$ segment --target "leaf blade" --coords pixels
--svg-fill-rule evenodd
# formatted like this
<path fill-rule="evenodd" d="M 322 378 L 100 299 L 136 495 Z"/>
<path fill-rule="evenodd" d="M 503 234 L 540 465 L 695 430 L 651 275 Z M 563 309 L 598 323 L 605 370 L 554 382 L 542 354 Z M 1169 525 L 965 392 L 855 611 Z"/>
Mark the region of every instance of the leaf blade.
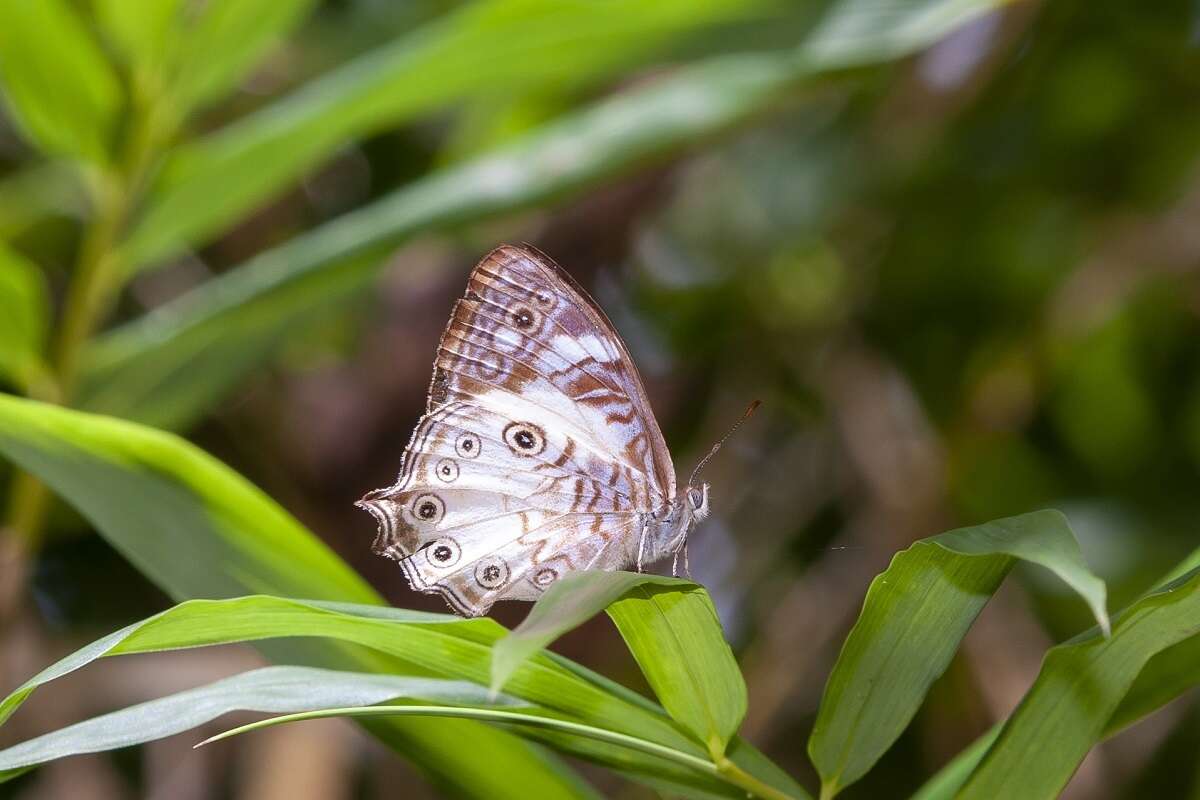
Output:
<path fill-rule="evenodd" d="M 643 582 L 634 587 L 606 609 L 629 647 L 647 680 L 668 712 L 704 743 L 714 760 L 720 760 L 746 713 L 747 693 L 744 680 L 730 647 L 724 638 L 715 608 L 706 591 L 695 585 L 652 584 Z"/>
<path fill-rule="evenodd" d="M 5 310 L 0 316 L 0 377 L 7 378 L 27 389 L 44 370 L 42 354 L 48 327 L 50 302 L 44 277 L 38 267 L 0 241 L 0 307 Z"/>
<path fill-rule="evenodd" d="M 830 797 L 866 773 L 899 736 L 915 714 L 932 683 L 944 672 L 967 630 L 1018 558 L 1087 572 L 1064 516 L 1054 511 L 1041 511 L 953 531 L 920 541 L 896 555 L 888 568 L 871 583 L 860 615 L 846 641 L 826 685 L 816 723 L 808 745 L 809 754 L 822 779 L 824 793 Z"/>
<path fill-rule="evenodd" d="M 155 262 L 184 246 L 199 242 L 280 190 L 349 141 L 484 92 L 512 92 L 551 84 L 562 90 L 606 75 L 683 32 L 760 12 L 761 0 L 749 4 L 720 0 L 669 0 L 649 5 L 630 0 L 613 0 L 607 4 L 561 3 L 548 0 L 490 0 L 465 6 L 386 46 L 366 54 L 254 114 L 178 151 L 168 163 L 156 197 L 132 234 L 125 256 L 130 269 Z M 224 0 L 223 6 L 275 6 L 279 3 Z M 215 190 L 224 200 L 219 205 L 208 202 Z"/>
<path fill-rule="evenodd" d="M 660 583 L 674 581 L 660 576 L 625 572 L 583 571 L 570 573 L 551 586 L 533 606 L 523 621 L 495 645 L 492 656 L 489 690 L 499 692 L 516 669 L 532 655 L 542 650 L 554 640 L 600 613 L 610 604 L 641 583 Z"/>
<path fill-rule="evenodd" d="M 122 100 L 120 85 L 108 62 L 76 13 L 64 0 L 38 0 L 34 2 L 7 2 L 0 5 L 0 82 L 6 101 L 27 137 L 45 153 L 73 157 L 99 164 L 107 163 L 113 130 Z"/>
<path fill-rule="evenodd" d="M 1117 617 L 1110 637 L 1104 637 L 1094 630 L 1049 650 L 1036 680 L 957 796 L 967 799 L 1002 796 L 1008 791 L 1029 797 L 1054 796 L 1062 789 L 1092 746 L 1102 738 L 1109 722 L 1152 657 L 1200 635 L 1200 568 L 1195 569 L 1136 601 Z"/>
<path fill-rule="evenodd" d="M 355 673 L 306 667 L 272 666 L 254 670 L 105 714 L 0 750 L 0 772 L 15 770 L 78 754 L 101 752 L 156 740 L 194 728 L 232 711 L 253 711 L 267 713 L 294 713 L 343 705 L 373 705 L 403 698 L 453 704 L 487 705 L 485 693 L 477 686 L 464 682 L 402 676 Z"/>

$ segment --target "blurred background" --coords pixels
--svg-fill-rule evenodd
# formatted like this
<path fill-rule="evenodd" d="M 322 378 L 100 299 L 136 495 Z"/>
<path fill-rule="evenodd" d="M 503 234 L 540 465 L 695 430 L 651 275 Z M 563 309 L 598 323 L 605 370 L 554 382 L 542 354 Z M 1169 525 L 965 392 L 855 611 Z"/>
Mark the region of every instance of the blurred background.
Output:
<path fill-rule="evenodd" d="M 83 388 L 79 405 L 176 429 L 237 469 L 305 522 L 397 606 L 443 611 L 439 599 L 410 593 L 395 565 L 370 553 L 374 522 L 351 504 L 369 489 L 390 484 L 422 407 L 437 341 L 474 262 L 498 242 L 529 241 L 550 254 L 596 296 L 629 344 L 679 468 L 684 474 L 754 398 L 764 405 L 707 469 L 714 514 L 691 539 L 691 570 L 712 591 L 751 690 L 744 736 L 811 786 L 804 745 L 829 670 L 872 577 L 913 540 L 951 528 L 1049 506 L 1065 511 L 1117 609 L 1196 545 L 1200 459 L 1200 9 L 1193 0 L 1021 2 L 976 15 L 913 52 L 882 52 L 771 82 L 750 59 L 796 48 L 835 3 L 639 4 L 557 3 L 479 4 L 330 0 L 305 6 L 273 31 L 229 88 L 210 94 L 170 135 L 220 150 L 222 132 L 240 123 L 289 126 L 286 103 L 389 68 L 438 41 L 460 42 L 424 73 L 398 72 L 392 91 L 416 98 L 361 125 L 318 120 L 311 136 L 332 130 L 295 177 L 257 195 L 228 182 L 201 187 L 192 204 L 234 209 L 199 234 L 141 238 L 153 268 L 136 272 L 104 318 L 113 353 L 189 312 L 189 295 L 258 262 L 260 276 L 317 246 L 298 238 L 356 218 L 374 248 L 327 280 L 282 296 L 286 326 L 236 328 L 232 350 L 197 346 L 182 367 L 141 383 L 117 366 L 104 391 Z M 352 725 L 333 721 L 281 728 L 194 754 L 195 733 L 118 754 L 69 759 L 0 786 L 0 798 L 438 798 L 439 790 Z M 1017 703 L 1049 646 L 1089 627 L 1085 605 L 1042 572 L 1019 569 L 987 608 L 911 728 L 847 798 L 902 797 Z M 14 613 L 1 640 L 3 691 L 89 640 L 167 607 L 171 602 L 69 509 L 53 504 L 27 579 L 1 586 Z M 43 270 L 50 297 L 61 303 L 90 213 L 57 159 L 41 155 L 18 123 L 0 115 L 0 237 Z M 241 671 L 261 658 L 247 647 L 99 663 L 34 698 L 3 734 L 2 745 L 108 709 Z M 1199 797 L 1200 710 L 1194 692 L 1092 752 L 1065 795 L 1072 798 Z M 645 686 L 608 620 L 600 618 L 559 642 L 558 651 L 630 686 Z M 737 108 L 712 124 L 643 98 L 699 64 L 697 85 L 724 92 Z M 126 85 L 153 110 L 154 85 L 106 24 L 105 2 L 72 6 Z M 600 770 L 578 766 L 609 797 L 655 796 Z M 543 172 L 508 174 L 489 154 L 514 152 L 542 164 Z M 597 127 L 633 115 L 639 123 L 626 144 Z M 504 49 L 512 29 L 537 39 L 527 52 Z M 505 603 L 493 615 L 512 626 L 528 607 Z M 554 125 L 553 154 L 539 136 Z"/>

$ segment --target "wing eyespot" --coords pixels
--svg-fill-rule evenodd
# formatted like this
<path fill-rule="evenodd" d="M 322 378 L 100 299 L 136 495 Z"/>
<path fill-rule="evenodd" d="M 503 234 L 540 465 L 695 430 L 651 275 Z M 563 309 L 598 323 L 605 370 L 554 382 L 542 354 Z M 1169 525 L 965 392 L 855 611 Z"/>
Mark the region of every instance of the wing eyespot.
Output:
<path fill-rule="evenodd" d="M 434 470 L 438 479 L 446 483 L 451 483 L 459 477 L 460 471 L 456 462 L 448 457 L 438 462 Z"/>
<path fill-rule="evenodd" d="M 503 432 L 503 440 L 516 455 L 530 457 L 538 455 L 544 451 L 546 444 L 544 431 L 540 427 L 528 422 L 514 422 L 507 425 Z"/>
<path fill-rule="evenodd" d="M 455 565 L 461 559 L 461 548 L 453 538 L 443 537 L 430 544 L 425 550 L 427 558 L 431 564 L 439 568 L 447 568 Z"/>
<path fill-rule="evenodd" d="M 419 520 L 426 523 L 435 524 L 441 520 L 445 512 L 445 504 L 438 496 L 432 493 L 424 493 L 415 498 L 411 506 L 411 510 L 414 516 Z"/>
<path fill-rule="evenodd" d="M 474 459 L 479 455 L 481 448 L 481 442 L 480 437 L 473 433 L 465 432 L 458 436 L 455 442 L 455 451 L 461 458 L 468 459 Z"/>
<path fill-rule="evenodd" d="M 503 586 L 508 582 L 509 570 L 507 563 L 501 558 L 496 557 L 483 560 L 476 564 L 475 573 L 476 583 L 483 588 L 489 590 L 494 590 Z"/>
<path fill-rule="evenodd" d="M 515 305 L 510 312 L 510 317 L 514 326 L 519 329 L 525 331 L 529 331 L 539 327 L 541 322 L 541 315 L 534 309 L 526 305 Z"/>

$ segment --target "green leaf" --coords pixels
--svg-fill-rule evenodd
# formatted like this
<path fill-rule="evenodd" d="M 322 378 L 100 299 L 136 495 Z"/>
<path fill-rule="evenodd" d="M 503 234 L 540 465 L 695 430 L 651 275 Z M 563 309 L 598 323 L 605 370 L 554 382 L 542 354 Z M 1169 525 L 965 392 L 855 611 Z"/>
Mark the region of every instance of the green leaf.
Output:
<path fill-rule="evenodd" d="M 830 797 L 865 774 L 908 725 L 933 682 L 943 673 L 971 624 L 1018 558 L 1048 567 L 1086 597 L 1102 625 L 1107 625 L 1103 583 L 1089 573 L 1064 516 L 1056 511 L 1041 511 L 953 531 L 924 540 L 897 554 L 888 569 L 871 583 L 860 616 L 848 637 L 829 677 L 808 749 L 823 782 L 823 796 Z"/>
<path fill-rule="evenodd" d="M 107 636 L 70 655 L 31 678 L 0 703 L 0 722 L 12 714 L 36 688 L 88 665 L 96 658 L 283 637 L 321 637 L 358 645 L 393 658 L 386 665 L 392 672 L 466 680 L 478 685 L 482 697 L 492 646 L 506 631 L 489 618 L 466 620 L 450 616 L 374 606 L 294 600 L 263 595 L 215 601 L 191 600 Z M 658 708 L 628 697 L 628 690 L 612 691 L 610 683 L 545 654 L 528 659 L 511 679 L 511 694 L 546 708 L 545 712 L 700 760 L 704 751 L 674 727 Z M 605 764 L 612 751 L 585 751 L 581 754 L 597 756 Z M 641 771 L 662 772 L 644 760 L 635 762 Z M 756 766 L 753 752 L 746 752 L 740 760 L 751 767 Z M 505 769 L 521 771 L 520 762 L 508 762 Z M 759 766 L 765 780 L 771 780 L 772 772 Z M 715 788 L 710 777 L 705 786 Z M 628 760 L 616 763 L 628 767 Z M 537 774 L 522 780 L 536 780 Z"/>
<path fill-rule="evenodd" d="M 43 370 L 42 354 L 49 316 L 49 300 L 44 278 L 39 268 L 0 242 L 0 309 L 4 309 L 0 316 L 0 378 L 8 379 L 23 387 L 28 387 Z"/>
<path fill-rule="evenodd" d="M 1154 656 L 1200 635 L 1200 567 L 1136 601 L 1119 615 L 1109 638 L 1094 630 L 1049 650 L 1034 684 L 958 795 L 962 798 L 1029 797 L 1056 797 L 1092 746 L 1102 738 L 1108 724 L 1140 674 Z"/>
<path fill-rule="evenodd" d="M 536 205 L 547 206 L 632 170 L 669 157 L 777 104 L 781 97 L 819 72 L 822 61 L 811 54 L 820 37 L 810 37 L 800 49 L 781 53 L 713 58 L 680 70 L 668 78 L 634 89 L 538 129 L 485 157 L 432 174 L 373 203 L 252 260 L 154 312 L 99 339 L 90 352 L 82 401 L 88 408 L 172 428 L 184 427 L 211 408 L 237 381 L 271 357 L 291 327 L 311 323 L 316 315 L 339 306 L 372 282 L 385 254 L 419 234 L 457 227 Z M 915 47 L 933 41 L 957 21 L 972 17 L 985 4 L 927 0 L 904 4 L 929 24 L 921 28 L 927 39 L 910 42 Z M 889 27 L 875 31 L 881 52 L 893 36 Z M 210 194 L 196 200 L 211 208 Z"/>
<path fill-rule="evenodd" d="M 80 220 L 89 212 L 87 192 L 80 171 L 67 161 L 39 161 L 13 171 L 0 180 L 0 240 L 11 240 L 39 221 L 52 216 L 61 216 Z"/>
<path fill-rule="evenodd" d="M 99 26 L 116 50 L 130 63 L 140 67 L 160 67 L 179 24 L 183 0 L 140 0 L 136 3 L 125 0 L 93 0 L 93 9 Z"/>
<path fill-rule="evenodd" d="M 468 5 L 389 45 L 361 57 L 254 114 L 178 151 L 169 161 L 148 208 L 132 234 L 124 257 L 130 269 L 156 262 L 190 244 L 199 243 L 297 179 L 348 141 L 472 96 L 551 86 L 562 92 L 634 62 L 673 37 L 706 26 L 762 13 L 763 1 L 744 3 L 731 0 L 663 0 L 649 4 L 631 0 L 608 0 L 604 3 L 551 0 L 491 0 Z M 241 9 L 247 20 L 236 20 L 200 40 L 184 61 L 206 75 L 229 49 L 229 39 L 261 28 L 261 10 L 293 5 L 272 0 L 224 0 L 204 18 L 229 18 L 228 9 Z M 186 85 L 175 89 L 186 97 L 195 92 Z"/>
<path fill-rule="evenodd" d="M 71 6 L 64 0 L 9 0 L 0 4 L 0 83 L 12 114 L 31 141 L 47 153 L 74 157 L 98 163 L 107 162 L 114 127 L 122 100 L 120 86 L 108 62 Z"/>
<path fill-rule="evenodd" d="M 458 705 L 489 705 L 484 690 L 467 682 L 401 676 L 366 674 L 300 667 L 276 666 L 254 670 L 87 720 L 0 751 L 0 774 L 73 755 L 105 751 L 156 740 L 197 727 L 227 713 L 240 710 L 273 713 L 293 713 L 347 705 L 372 705 L 402 699 L 419 700 Z M 513 701 L 501 696 L 500 705 L 513 705 Z"/>
<path fill-rule="evenodd" d="M 1150 658 L 1105 725 L 1103 736 L 1109 738 L 1152 713 L 1200 683 L 1200 634 L 1179 642 L 1158 652 Z M 998 737 L 1002 726 L 998 723 L 987 733 L 959 754 L 922 787 L 912 800 L 949 800 L 954 797 Z M 1191 570 L 1200 568 L 1200 550 L 1196 550 L 1157 584 L 1162 589 Z"/>
<path fill-rule="evenodd" d="M 315 0 L 208 0 L 198 15 L 188 23 L 179 36 L 177 53 L 172 57 L 173 74 L 165 92 L 167 98 L 183 113 L 222 97 L 259 63 L 266 53 L 308 16 L 315 4 Z"/>
<path fill-rule="evenodd" d="M 127 559 L 176 598 L 235 596 L 251 591 L 368 603 L 378 602 L 378 596 L 319 540 L 258 489 L 206 453 L 172 435 L 124 421 L 85 414 L 9 396 L 0 396 L 0 452 L 40 478 L 84 514 Z"/>
<path fill-rule="evenodd" d="M 1105 737 L 1110 736 L 1131 725 L 1188 691 L 1200 685 L 1200 635 L 1196 635 L 1175 644 L 1153 655 L 1142 670 L 1105 726 Z"/>
<path fill-rule="evenodd" d="M 252 485 L 197 448 L 176 437 L 136 425 L 0 395 L 0 452 L 39 478 L 77 507 L 118 550 L 160 587 L 175 598 L 229 596 L 255 591 L 374 603 L 379 597 L 322 543 Z M 472 751 L 460 749 L 464 741 L 479 749 L 506 753 L 514 776 L 555 798 L 579 796 L 578 782 L 536 750 L 505 733 L 462 721 L 438 720 L 417 721 L 393 720 L 370 726 L 374 733 L 402 752 L 411 755 L 439 781 L 467 796 L 493 797 L 498 790 L 473 764 Z M 308 647 L 269 648 L 274 656 L 316 665 L 353 670 L 376 669 L 404 672 L 405 663 L 315 643 Z"/>
<path fill-rule="evenodd" d="M 329 708 L 274 717 L 243 725 L 223 732 L 204 741 L 203 745 L 245 733 L 287 723 L 323 718 L 347 717 L 352 718 L 400 716 L 449 716 L 548 729 L 571 735 L 595 739 L 680 763 L 699 772 L 704 772 L 716 777 L 719 773 L 717 766 L 703 759 L 632 737 L 554 717 L 508 709 L 454 708 L 443 706 L 375 706 Z"/>
<path fill-rule="evenodd" d="M 232 384 L 268 357 L 291 327 L 311 319 L 312 314 L 358 293 L 375 278 L 382 256 L 419 233 L 452 227 L 555 200 L 678 149 L 695 138 L 737 121 L 779 97 L 793 69 L 785 58 L 749 57 L 716 60 L 637 92 L 622 95 L 528 135 L 493 154 L 438 172 L 255 258 L 155 312 L 98 340 L 89 351 L 89 370 L 80 400 L 87 408 L 169 427 L 183 427 L 209 408 Z"/>
<path fill-rule="evenodd" d="M 499 691 L 520 664 L 561 635 L 607 609 L 650 684 L 667 711 L 709 749 L 714 758 L 720 756 L 746 714 L 746 687 L 706 591 L 693 583 L 672 578 L 625 572 L 586 571 L 570 574 L 547 591 L 516 630 L 499 642 L 494 650 L 491 671 L 491 690 Z"/>
<path fill-rule="evenodd" d="M 680 581 L 655 575 L 624 572 L 582 571 L 570 573 L 551 586 L 535 604 L 522 622 L 508 635 L 499 641 L 493 650 L 490 681 L 490 690 L 499 693 L 516 669 L 531 656 L 541 651 L 560 636 L 589 620 L 636 586 L 643 583 L 674 585 Z"/>
<path fill-rule="evenodd" d="M 862 0 L 844 0 L 832 5 L 806 39 L 802 48 L 803 57 L 817 68 L 828 69 L 848 68 L 901 57 L 925 46 L 979 15 L 1006 5 L 1007 0 Z"/>
<path fill-rule="evenodd" d="M 83 666 L 99 657 L 283 637 L 328 637 L 360 645 L 400 659 L 406 672 L 486 684 L 491 646 L 506 631 L 491 619 L 464 620 L 455 617 L 374 606 L 294 600 L 267 596 L 252 596 L 218 601 L 192 600 L 115 632 L 53 665 L 23 685 L 0 705 L 1 721 L 38 686 Z M 600 726 L 696 753 L 702 753 L 661 714 L 633 704 L 541 655 L 526 662 L 511 679 L 508 693 Z"/>
<path fill-rule="evenodd" d="M 599 728 L 583 725 L 567 720 L 540 715 L 536 710 L 525 712 L 502 709 L 450 708 L 439 706 L 371 706 L 362 707 L 334 708 L 275 717 L 241 726 L 209 738 L 204 744 L 255 730 L 296 721 L 335 717 L 386 717 L 400 715 L 456 716 L 545 729 L 574 736 L 601 741 L 660 758 L 664 762 L 684 766 L 696 772 L 722 778 L 737 788 L 737 798 L 759 797 L 768 800 L 789 800 L 808 797 L 798 786 L 789 787 L 786 791 L 770 783 L 761 781 L 737 768 L 726 758 L 716 763 Z M 707 791 L 689 796 L 708 797 Z"/>
<path fill-rule="evenodd" d="M 730 739 L 736 732 L 746 712 L 747 700 L 745 683 L 728 643 L 724 639 L 720 623 L 710 598 L 701 587 L 682 581 L 671 584 L 640 582 L 607 608 L 607 612 L 614 621 L 655 693 L 669 713 L 704 744 L 715 761 L 721 758 Z"/>

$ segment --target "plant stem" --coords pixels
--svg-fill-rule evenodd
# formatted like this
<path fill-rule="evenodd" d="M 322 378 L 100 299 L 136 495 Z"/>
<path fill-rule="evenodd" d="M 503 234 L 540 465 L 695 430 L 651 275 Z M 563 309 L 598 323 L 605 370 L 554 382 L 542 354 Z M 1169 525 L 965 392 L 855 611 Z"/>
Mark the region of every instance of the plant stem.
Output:
<path fill-rule="evenodd" d="M 750 794 L 765 800 L 795 800 L 791 795 L 766 783 L 742 769 L 735 763 L 723 755 L 716 763 L 717 773 L 730 783 L 743 789 Z"/>
<path fill-rule="evenodd" d="M 154 156 L 155 132 L 149 113 L 137 114 L 119 169 L 97 175 L 94 182 L 95 217 L 85 230 L 72 280 L 68 288 L 53 349 L 47 385 L 53 386 L 54 394 L 36 398 L 68 406 L 78 383 L 80 356 L 89 338 L 106 313 L 121 283 L 116 246 Z M 48 489 L 27 473 L 21 472 L 15 477 L 10 493 L 8 527 L 20 543 L 24 555 L 28 556 L 38 549 L 49 504 Z"/>
<path fill-rule="evenodd" d="M 791 796 L 751 775 L 722 755 L 718 763 L 660 744 L 617 732 L 557 718 L 503 710 L 440 706 L 370 706 L 327 709 L 283 715 L 254 722 L 228 730 L 200 742 L 197 747 L 254 730 L 297 721 L 333 717 L 416 716 L 458 717 L 484 721 L 546 728 L 610 743 L 656 756 L 721 779 L 763 800 L 797 800 Z"/>

